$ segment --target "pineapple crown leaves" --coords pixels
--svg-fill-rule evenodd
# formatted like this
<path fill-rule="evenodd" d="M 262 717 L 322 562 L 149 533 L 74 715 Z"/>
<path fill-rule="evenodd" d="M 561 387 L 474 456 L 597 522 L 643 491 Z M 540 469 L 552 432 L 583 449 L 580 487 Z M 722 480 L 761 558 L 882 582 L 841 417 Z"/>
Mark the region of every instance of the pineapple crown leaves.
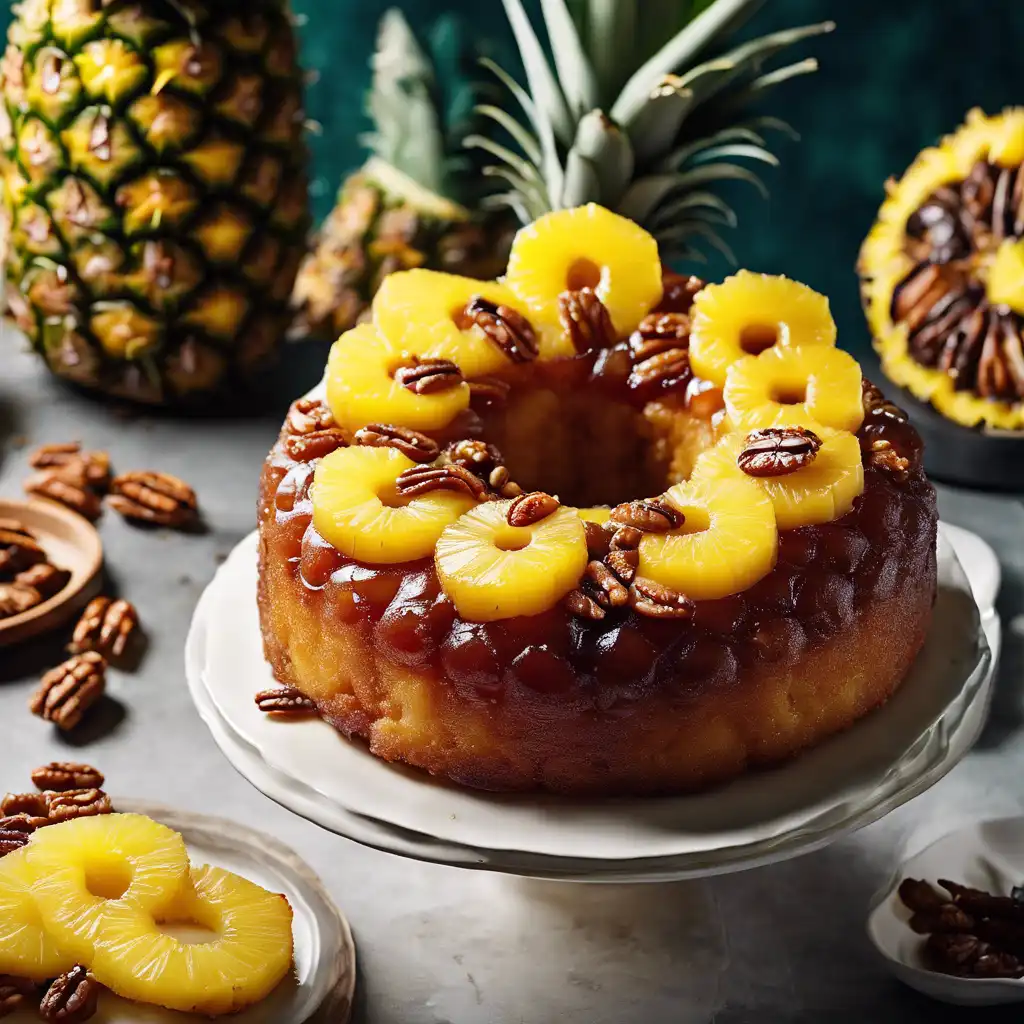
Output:
<path fill-rule="evenodd" d="M 747 163 L 778 164 L 764 136 L 767 131 L 795 132 L 777 118 L 749 116 L 750 108 L 779 83 L 818 69 L 813 57 L 769 69 L 766 65 L 787 48 L 835 28 L 831 21 L 777 32 L 729 47 L 724 44 L 765 0 L 540 0 L 551 59 L 521 0 L 503 0 L 525 68 L 528 90 L 498 66 L 486 62 L 524 110 L 525 121 L 491 105 L 479 108 L 512 142 L 478 134 L 466 139 L 466 146 L 485 150 L 494 160 L 484 171 L 510 188 L 487 199 L 488 204 L 511 206 L 525 223 L 551 210 L 596 201 L 633 219 L 656 235 L 667 257 L 701 259 L 699 239 L 733 258 L 718 229 L 736 225 L 735 213 L 714 190 L 725 180 L 745 181 L 766 195 L 767 189 Z"/>
<path fill-rule="evenodd" d="M 375 129 L 361 137 L 361 142 L 379 159 L 431 193 L 464 203 L 472 203 L 471 182 L 478 161 L 463 148 L 462 142 L 478 118 L 476 108 L 482 94 L 475 61 L 468 55 L 459 22 L 452 16 L 443 16 L 431 27 L 422 46 L 401 11 L 393 8 L 385 12 L 380 23 L 376 50 L 371 62 L 372 82 L 367 101 L 367 110 Z"/>

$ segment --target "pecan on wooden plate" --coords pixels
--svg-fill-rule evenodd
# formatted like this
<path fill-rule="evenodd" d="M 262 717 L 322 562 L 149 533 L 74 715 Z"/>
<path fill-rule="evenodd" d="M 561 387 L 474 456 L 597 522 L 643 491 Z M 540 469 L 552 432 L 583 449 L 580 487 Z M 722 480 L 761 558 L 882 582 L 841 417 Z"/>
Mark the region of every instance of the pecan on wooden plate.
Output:
<path fill-rule="evenodd" d="M 277 717 L 305 717 L 318 714 L 315 702 L 295 687 L 285 686 L 262 690 L 255 695 L 255 703 L 262 712 Z"/>
<path fill-rule="evenodd" d="M 475 296 L 468 303 L 460 319 L 460 325 L 478 327 L 487 338 L 501 349 L 512 362 L 525 363 L 536 359 L 539 353 L 535 331 L 531 323 L 522 314 L 508 306 L 493 303 L 480 296 Z"/>
<path fill-rule="evenodd" d="M 44 599 L 48 599 L 63 590 L 71 578 L 71 573 L 47 562 L 36 564 L 15 577 L 15 583 L 24 586 L 30 587 L 38 591 Z"/>
<path fill-rule="evenodd" d="M 44 599 L 42 593 L 37 589 L 19 582 L 13 583 L 0 583 L 0 620 L 20 615 L 41 604 Z"/>
<path fill-rule="evenodd" d="M 433 462 L 440 454 L 440 447 L 432 438 L 420 432 L 396 425 L 374 423 L 360 429 L 354 434 L 354 442 L 358 445 L 377 447 L 392 447 L 399 451 L 414 462 L 422 464 Z"/>
<path fill-rule="evenodd" d="M 86 486 L 102 491 L 108 486 L 110 477 L 110 457 L 106 451 L 83 451 L 79 442 L 43 445 L 29 456 L 29 465 L 35 469 L 53 470 L 65 479 L 80 486 Z"/>
<path fill-rule="evenodd" d="M 170 474 L 153 471 L 134 471 L 116 476 L 111 483 L 111 494 L 107 500 L 111 507 L 126 519 L 173 528 L 188 526 L 196 522 L 198 515 L 198 504 L 195 492 L 187 483 Z"/>
<path fill-rule="evenodd" d="M 83 763 L 62 761 L 52 762 L 35 769 L 31 772 L 31 781 L 40 791 L 60 792 L 92 788 L 101 788 L 105 781 L 104 775 L 94 767 Z"/>
<path fill-rule="evenodd" d="M 36 540 L 22 533 L 0 529 L 0 581 L 11 580 L 21 573 L 33 566 L 47 561 L 46 553 Z"/>
<path fill-rule="evenodd" d="M 139 619 L 134 605 L 123 599 L 116 600 L 101 596 L 92 600 L 87 606 L 75 627 L 69 651 L 74 654 L 80 654 L 86 651 L 93 651 L 112 658 L 122 658 L 138 627 Z"/>
<path fill-rule="evenodd" d="M 102 697 L 105 690 L 106 660 L 96 652 L 85 652 L 71 658 L 45 675 L 29 703 L 30 712 L 57 725 L 61 730 L 70 731 L 79 724 L 89 709 Z"/>
<path fill-rule="evenodd" d="M 740 469 L 749 476 L 761 478 L 782 476 L 799 470 L 811 464 L 817 456 L 822 444 L 821 439 L 811 430 L 798 426 L 766 428 L 747 433 L 744 444 L 737 457 L 737 463 Z"/>
<path fill-rule="evenodd" d="M 607 308 L 592 288 L 586 287 L 578 290 L 568 290 L 560 294 L 557 301 L 559 320 L 563 330 L 571 341 L 577 353 L 584 354 L 613 346 L 616 340 L 615 330 Z"/>
<path fill-rule="evenodd" d="M 83 965 L 77 965 L 69 971 L 55 979 L 42 999 L 39 1008 L 40 1017 L 50 1024 L 82 1024 L 97 1013 L 99 996 L 102 988 Z"/>

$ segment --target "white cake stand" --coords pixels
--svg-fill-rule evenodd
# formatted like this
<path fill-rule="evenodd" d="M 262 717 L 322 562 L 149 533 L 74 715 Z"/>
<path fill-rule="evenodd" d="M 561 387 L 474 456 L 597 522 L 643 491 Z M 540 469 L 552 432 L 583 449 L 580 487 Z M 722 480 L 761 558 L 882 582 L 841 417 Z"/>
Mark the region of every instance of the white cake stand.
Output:
<path fill-rule="evenodd" d="M 971 544 L 975 594 L 987 601 L 994 595 L 993 565 L 978 554 L 979 539 L 944 529 L 939 548 L 940 590 L 932 632 L 909 678 L 887 706 L 844 733 L 780 769 L 751 775 L 711 793 L 680 798 L 594 801 L 481 794 L 440 783 L 419 772 L 388 766 L 320 721 L 276 722 L 256 710 L 252 694 L 274 682 L 263 655 L 255 604 L 256 548 L 254 536 L 243 541 L 224 564 L 198 605 L 186 651 L 187 678 L 195 704 L 223 752 L 242 775 L 277 802 L 332 831 L 366 845 L 416 859 L 535 877 L 596 881 L 657 881 L 708 876 L 778 861 L 817 849 L 889 812 L 934 784 L 966 754 L 983 726 L 992 683 L 994 660 L 985 629 L 998 644 L 998 621 L 989 607 L 980 613 L 952 544 Z"/>

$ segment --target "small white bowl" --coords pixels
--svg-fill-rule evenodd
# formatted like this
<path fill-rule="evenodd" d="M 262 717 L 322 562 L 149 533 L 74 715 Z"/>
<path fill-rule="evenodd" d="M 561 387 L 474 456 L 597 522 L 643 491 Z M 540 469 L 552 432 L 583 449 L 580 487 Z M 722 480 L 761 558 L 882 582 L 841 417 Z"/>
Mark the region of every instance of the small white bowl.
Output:
<path fill-rule="evenodd" d="M 939 1001 L 962 1006 L 987 1006 L 1024 1002 L 1024 979 L 979 979 L 955 977 L 930 969 L 924 956 L 925 937 L 914 933 L 908 925 L 911 914 L 896 894 L 900 883 L 907 878 L 923 879 L 935 883 L 941 877 L 998 894 L 1008 894 L 1013 887 L 1024 883 L 1024 817 L 1013 817 L 975 823 L 952 832 L 933 843 L 901 865 L 885 888 L 874 898 L 867 923 L 869 937 L 897 978 L 918 991 Z"/>

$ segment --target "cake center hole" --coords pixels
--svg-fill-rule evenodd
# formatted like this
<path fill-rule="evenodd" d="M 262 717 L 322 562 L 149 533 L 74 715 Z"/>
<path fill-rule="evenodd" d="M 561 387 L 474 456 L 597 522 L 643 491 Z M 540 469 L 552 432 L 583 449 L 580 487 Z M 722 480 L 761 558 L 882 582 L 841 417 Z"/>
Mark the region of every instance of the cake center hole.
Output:
<path fill-rule="evenodd" d="M 777 325 L 761 324 L 752 324 L 743 328 L 740 334 L 740 346 L 743 351 L 751 355 L 757 355 L 776 345 L 779 340 L 779 331 Z"/>
<path fill-rule="evenodd" d="M 780 385 L 773 389 L 771 396 L 772 400 L 782 405 L 798 405 L 803 404 L 806 400 L 806 386 L 802 387 L 794 386 Z"/>
<path fill-rule="evenodd" d="M 108 862 L 101 865 L 91 864 L 87 866 L 85 874 L 85 886 L 88 892 L 99 899 L 108 900 L 116 900 L 121 898 L 129 888 L 132 880 L 132 873 L 129 865 L 123 862 Z"/>
<path fill-rule="evenodd" d="M 531 542 L 531 534 L 527 531 L 511 526 L 506 529 L 497 531 L 495 538 L 495 546 L 501 551 L 517 551 L 526 548 Z"/>
<path fill-rule="evenodd" d="M 577 291 L 587 288 L 596 290 L 602 281 L 602 271 L 599 265 L 588 259 L 581 258 L 574 261 L 568 270 L 566 277 L 566 288 L 571 291 Z"/>

